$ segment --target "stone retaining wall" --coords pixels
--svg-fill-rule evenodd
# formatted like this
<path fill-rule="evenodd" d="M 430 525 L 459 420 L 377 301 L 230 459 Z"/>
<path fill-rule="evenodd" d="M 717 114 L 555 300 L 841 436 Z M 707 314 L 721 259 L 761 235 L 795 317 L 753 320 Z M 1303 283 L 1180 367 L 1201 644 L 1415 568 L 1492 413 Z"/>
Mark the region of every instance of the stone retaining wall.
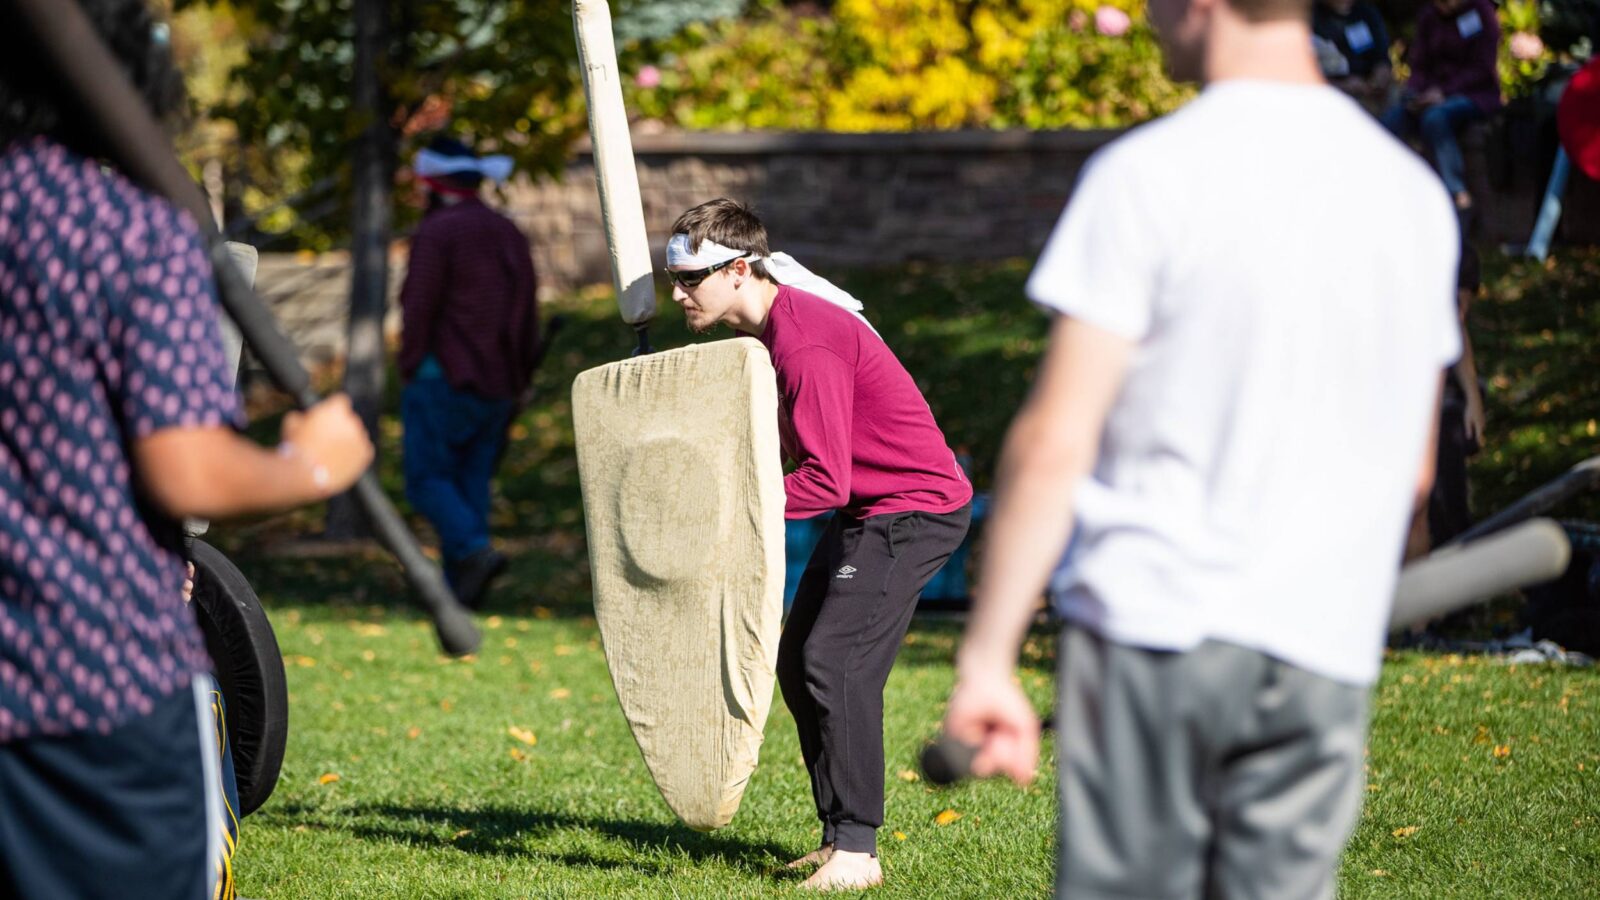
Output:
<path fill-rule="evenodd" d="M 772 245 L 816 270 L 928 260 L 962 262 L 1036 256 L 1056 221 L 1085 160 L 1119 131 L 971 131 L 903 134 L 765 133 L 673 133 L 635 136 L 634 143 L 646 221 L 657 266 L 671 221 L 684 209 L 719 195 L 752 203 L 768 225 Z M 517 180 L 503 194 L 504 207 L 530 237 L 545 295 L 611 280 L 591 151 L 580 145 L 561 179 Z M 258 283 L 312 364 L 324 364 L 343 355 L 348 262 L 337 253 L 311 259 L 271 253 L 263 255 Z M 1543 173 L 1527 162 L 1502 167 L 1490 179 L 1486 138 L 1479 134 L 1468 138 L 1469 174 L 1480 197 L 1479 241 L 1488 245 L 1526 240 L 1543 186 Z M 1600 187 L 1575 173 L 1560 235 L 1570 241 L 1600 243 Z M 404 275 L 404 251 L 398 246 L 391 263 L 391 297 Z M 391 310 L 389 328 L 398 328 L 398 315 Z"/>

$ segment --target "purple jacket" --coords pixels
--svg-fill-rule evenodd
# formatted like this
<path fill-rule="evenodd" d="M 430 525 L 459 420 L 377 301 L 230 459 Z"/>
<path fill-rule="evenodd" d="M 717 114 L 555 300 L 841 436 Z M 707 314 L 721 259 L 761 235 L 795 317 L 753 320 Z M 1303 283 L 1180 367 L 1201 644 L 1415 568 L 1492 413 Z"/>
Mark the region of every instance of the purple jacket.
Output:
<path fill-rule="evenodd" d="M 408 382 L 429 353 L 437 358 L 451 387 L 495 399 L 516 399 L 527 385 L 539 339 L 535 274 L 527 240 L 512 221 L 473 198 L 430 212 L 419 225 L 411 241 L 408 270 L 400 296 L 403 318 L 399 369 Z"/>
<path fill-rule="evenodd" d="M 1435 87 L 1447 96 L 1463 96 L 1473 101 L 1487 114 L 1501 107 L 1500 84 L 1496 64 L 1500 33 L 1495 7 L 1491 0 L 1465 0 L 1453 14 L 1442 15 L 1432 2 L 1425 3 L 1418 16 L 1415 35 L 1407 57 L 1412 70 L 1407 89 L 1417 95 Z"/>

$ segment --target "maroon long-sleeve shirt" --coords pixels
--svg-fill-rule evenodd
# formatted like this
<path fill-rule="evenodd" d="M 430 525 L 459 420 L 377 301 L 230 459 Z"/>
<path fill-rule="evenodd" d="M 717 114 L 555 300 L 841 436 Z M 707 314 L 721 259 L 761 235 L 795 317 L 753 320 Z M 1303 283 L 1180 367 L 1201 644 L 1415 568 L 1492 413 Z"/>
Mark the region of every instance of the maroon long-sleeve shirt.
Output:
<path fill-rule="evenodd" d="M 781 286 L 760 339 L 772 356 L 780 397 L 780 436 L 785 454 L 798 465 L 785 479 L 787 519 L 806 518 L 836 509 L 858 518 L 909 511 L 944 513 L 958 509 L 971 500 L 972 490 L 915 382 L 879 336 L 853 314 L 812 294 Z"/>
<path fill-rule="evenodd" d="M 419 225 L 411 241 L 407 275 L 400 297 L 403 320 L 399 368 L 408 381 L 429 353 L 437 358 L 451 387 L 495 399 L 514 399 L 526 388 L 539 339 L 535 275 L 527 239 L 510 220 L 472 197 L 430 212 Z"/>
<path fill-rule="evenodd" d="M 1435 87 L 1446 96 L 1466 96 L 1488 114 L 1501 106 L 1500 86 L 1496 63 L 1500 32 L 1495 5 L 1489 0 L 1466 0 L 1450 15 L 1441 14 L 1432 2 L 1425 2 L 1418 15 L 1415 34 L 1408 56 L 1412 72 L 1407 84 L 1408 90 L 1417 95 Z"/>

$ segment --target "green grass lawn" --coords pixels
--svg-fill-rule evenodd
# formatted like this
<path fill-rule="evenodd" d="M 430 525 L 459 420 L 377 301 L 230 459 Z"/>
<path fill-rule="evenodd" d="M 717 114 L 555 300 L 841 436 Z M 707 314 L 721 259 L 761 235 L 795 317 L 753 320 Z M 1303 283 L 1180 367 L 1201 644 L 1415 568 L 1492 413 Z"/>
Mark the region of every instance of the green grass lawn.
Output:
<path fill-rule="evenodd" d="M 756 897 L 788 893 L 799 880 L 780 868 L 818 839 L 792 722 L 776 696 L 760 764 L 732 826 L 704 835 L 677 825 L 650 781 L 615 701 L 592 617 L 566 389 L 577 371 L 626 355 L 632 339 L 602 292 L 557 303 L 572 322 L 540 376 L 541 400 L 525 414 L 496 500 L 495 525 L 516 558 L 484 618 L 484 649 L 472 660 L 447 661 L 405 601 L 405 586 L 392 564 L 374 552 L 313 559 L 283 553 L 279 540 L 317 527 L 316 511 L 214 529 L 213 536 L 252 578 L 273 618 L 288 666 L 292 713 L 290 745 L 277 794 L 245 824 L 237 866 L 242 894 L 259 897 Z M 1505 665 L 1495 660 L 1407 653 L 1389 659 L 1375 697 L 1366 807 L 1344 862 L 1341 894 L 1350 897 L 1593 897 L 1600 893 L 1600 674 L 1593 669 Z M 941 715 L 958 624 L 918 619 L 888 687 L 888 819 L 881 838 L 888 897 L 1043 897 L 1050 891 L 1055 813 L 1049 743 L 1040 780 L 1026 791 L 995 782 L 936 791 L 912 776 L 914 755 Z M 1553 268 L 1491 262 L 1488 297 L 1477 312 L 1480 365 L 1489 384 L 1490 448 L 1473 463 L 1478 508 L 1491 510 L 1593 451 L 1600 383 L 1589 312 L 1600 293 L 1600 253 L 1563 256 Z M 952 443 L 972 454 L 981 487 L 1042 345 L 1045 321 L 1019 300 L 1025 266 L 1003 265 L 960 270 L 914 267 L 856 276 L 848 282 L 925 390 Z M 1053 642 L 1042 632 L 1030 641 L 1022 682 L 1042 710 L 1050 701 Z M 397 422 L 383 427 L 383 477 L 398 498 Z M 676 314 L 664 309 L 659 347 L 688 341 Z M 1484 628 L 1510 628 L 1515 606 L 1504 604 Z M 1569 511 L 1592 516 L 1592 502 Z"/>

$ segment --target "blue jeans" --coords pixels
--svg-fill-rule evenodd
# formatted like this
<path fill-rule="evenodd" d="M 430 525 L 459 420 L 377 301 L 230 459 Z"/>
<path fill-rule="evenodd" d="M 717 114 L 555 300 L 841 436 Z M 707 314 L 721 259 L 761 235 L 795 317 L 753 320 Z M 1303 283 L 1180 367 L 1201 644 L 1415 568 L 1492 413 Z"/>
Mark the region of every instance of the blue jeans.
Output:
<path fill-rule="evenodd" d="M 1419 128 L 1441 178 L 1452 196 L 1466 192 L 1464 157 L 1457 142 L 1456 133 L 1464 125 L 1484 118 L 1484 112 L 1474 101 L 1462 96 L 1448 96 L 1441 102 L 1415 113 L 1406 108 L 1407 95 L 1386 110 L 1381 118 L 1384 125 L 1390 132 L 1403 139 L 1408 139 Z"/>
<path fill-rule="evenodd" d="M 422 378 L 406 386 L 402 395 L 404 472 L 406 495 L 412 506 L 430 521 L 438 534 L 447 570 L 460 560 L 489 546 L 490 484 L 505 431 L 514 408 L 514 401 L 483 398 L 469 392 L 455 390 L 443 378 Z"/>

